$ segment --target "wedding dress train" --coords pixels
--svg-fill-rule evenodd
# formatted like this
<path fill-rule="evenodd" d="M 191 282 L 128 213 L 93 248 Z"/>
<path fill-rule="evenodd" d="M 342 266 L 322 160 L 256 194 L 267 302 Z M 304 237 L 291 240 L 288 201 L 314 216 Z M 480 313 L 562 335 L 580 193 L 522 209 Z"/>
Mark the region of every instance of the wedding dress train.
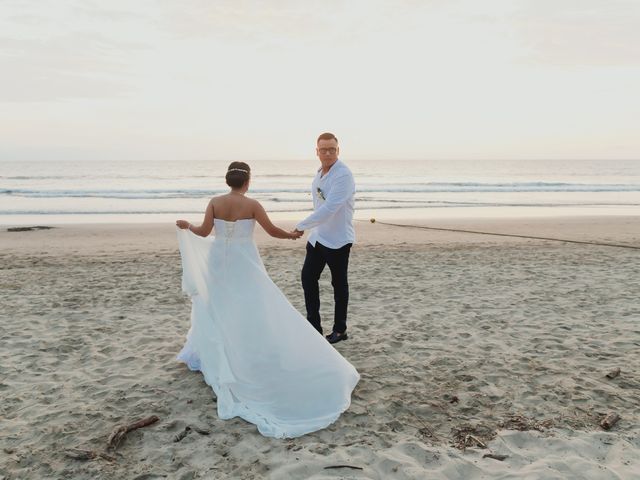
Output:
<path fill-rule="evenodd" d="M 257 425 L 259 432 L 265 436 L 281 438 L 298 436 L 324 428 L 334 422 L 350 405 L 351 392 L 359 380 L 359 374 L 291 304 L 267 274 L 253 239 L 255 220 L 247 219 L 231 222 L 214 219 L 214 236 L 202 238 L 187 230 L 178 230 L 178 237 L 183 269 L 182 288 L 192 299 L 191 324 L 184 347 L 177 357 L 192 370 L 200 371 L 217 396 L 218 415 L 222 420 L 238 416 Z"/>

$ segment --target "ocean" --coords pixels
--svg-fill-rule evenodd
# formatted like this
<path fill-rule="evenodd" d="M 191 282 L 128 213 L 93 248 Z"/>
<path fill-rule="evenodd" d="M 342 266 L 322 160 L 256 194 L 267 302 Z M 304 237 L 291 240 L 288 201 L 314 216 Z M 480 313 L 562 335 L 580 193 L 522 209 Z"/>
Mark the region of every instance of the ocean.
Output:
<path fill-rule="evenodd" d="M 578 215 L 640 215 L 640 161 L 599 160 L 595 161 L 498 161 L 494 160 L 350 161 L 345 158 L 356 179 L 356 219 L 399 219 L 443 217 Z M 199 221 L 210 197 L 228 191 L 223 179 L 229 162 L 199 161 L 21 162 L 2 161 L 0 165 L 0 225 L 131 222 L 170 222 L 177 218 Z M 252 182 L 249 195 L 259 200 L 274 219 L 300 219 L 311 211 L 310 183 L 319 165 L 317 158 L 295 161 L 248 161 L 252 169 Z"/>

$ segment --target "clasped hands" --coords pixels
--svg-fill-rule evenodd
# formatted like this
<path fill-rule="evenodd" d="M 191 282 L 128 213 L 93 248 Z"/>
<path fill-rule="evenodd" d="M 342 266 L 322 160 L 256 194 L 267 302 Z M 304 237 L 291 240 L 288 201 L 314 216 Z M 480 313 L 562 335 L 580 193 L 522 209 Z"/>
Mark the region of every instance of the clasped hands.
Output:
<path fill-rule="evenodd" d="M 301 231 L 297 229 L 294 229 L 294 230 L 290 232 L 290 239 L 295 240 L 301 237 L 304 233 L 304 231 Z"/>

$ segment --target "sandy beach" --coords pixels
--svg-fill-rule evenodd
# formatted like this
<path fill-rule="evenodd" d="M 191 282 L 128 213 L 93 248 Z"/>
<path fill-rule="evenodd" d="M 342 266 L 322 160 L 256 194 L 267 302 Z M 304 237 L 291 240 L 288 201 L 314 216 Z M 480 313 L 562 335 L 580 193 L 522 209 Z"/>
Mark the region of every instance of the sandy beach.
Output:
<path fill-rule="evenodd" d="M 640 477 L 640 217 L 634 216 L 568 218 L 395 220 L 359 221 L 350 267 L 349 340 L 335 345 L 363 376 L 354 392 L 351 408 L 330 428 L 292 440 L 263 438 L 253 425 L 239 419 L 218 420 L 213 393 L 201 377 L 175 360 L 189 327 L 189 298 L 180 291 L 181 269 L 174 225 L 61 225 L 51 229 L 0 233 L 0 478 L 141 479 L 169 478 L 372 479 L 629 479 Z M 257 227 L 256 240 L 271 277 L 300 312 L 305 311 L 299 277 L 304 255 L 304 241 L 271 240 Z M 114 427 L 154 415 L 158 422 L 130 432 L 116 450 L 106 450 L 107 439 Z M 620 245 L 612 246 L 465 233 L 450 230 L 469 230 Z M 322 305 L 327 326 L 333 306 L 328 270 L 322 278 Z M 73 459 L 67 453 L 74 448 L 104 453 L 113 458 Z M 598 424 L 607 413 L 617 413 L 621 419 L 607 432 Z M 386 223 L 429 226 L 446 230 L 397 227 Z M 605 376 L 619 367 L 616 378 Z"/>

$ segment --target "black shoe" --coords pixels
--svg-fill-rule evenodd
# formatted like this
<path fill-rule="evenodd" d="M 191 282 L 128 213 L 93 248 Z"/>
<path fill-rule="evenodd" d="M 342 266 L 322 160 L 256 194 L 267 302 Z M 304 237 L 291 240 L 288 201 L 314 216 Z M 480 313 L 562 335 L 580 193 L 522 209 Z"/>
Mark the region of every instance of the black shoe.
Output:
<path fill-rule="evenodd" d="M 326 336 L 326 339 L 330 342 L 328 343 L 334 344 L 340 341 L 349 339 L 348 338 L 348 336 L 346 332 L 340 333 L 334 331 L 329 335 Z"/>

